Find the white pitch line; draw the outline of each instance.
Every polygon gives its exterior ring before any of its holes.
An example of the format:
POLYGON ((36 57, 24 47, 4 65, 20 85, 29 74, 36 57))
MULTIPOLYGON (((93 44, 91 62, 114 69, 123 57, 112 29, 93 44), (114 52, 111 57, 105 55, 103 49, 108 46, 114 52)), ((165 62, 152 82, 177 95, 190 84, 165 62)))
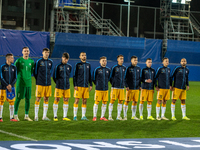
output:
POLYGON ((39 141, 37 140, 23 136, 22 136, 12 133, 1 130, 0 129, 0 133, 2 133, 6 134, 20 138, 31 141, 39 141))

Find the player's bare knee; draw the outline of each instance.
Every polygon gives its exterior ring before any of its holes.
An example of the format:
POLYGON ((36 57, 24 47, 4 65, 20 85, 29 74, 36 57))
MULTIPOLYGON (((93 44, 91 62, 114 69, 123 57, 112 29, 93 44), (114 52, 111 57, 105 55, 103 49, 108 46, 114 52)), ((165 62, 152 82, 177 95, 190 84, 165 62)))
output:
POLYGON ((37 97, 36 100, 38 102, 40 102, 41 98, 42 97, 37 97))
POLYGON ((160 100, 158 100, 157 103, 160 104, 163 102, 160 100))
POLYGON ((47 102, 49 101, 49 97, 44 97, 44 101, 47 102))
POLYGON ((79 103, 79 99, 76 98, 74 103, 77 104, 79 103))
POLYGON ((63 101, 67 103, 68 103, 69 99, 70 98, 63 98, 63 101))
POLYGON ((137 105, 137 102, 135 101, 132 102, 134 103, 132 104, 137 105))
POLYGON ((60 98, 56 97, 55 100, 58 104, 60 100, 60 98))
POLYGON ((175 104, 176 102, 176 100, 174 98, 172 101, 172 104, 175 104))
POLYGON ((83 99, 82 102, 82 104, 86 104, 87 103, 87 99, 83 99))
POLYGON ((0 101, 0 105, 3 105, 4 103, 4 101, 0 101))
POLYGON ((162 103, 165 105, 167 101, 165 100, 164 99, 162 103))
POLYGON ((181 104, 185 104, 185 100, 181 100, 181 104))

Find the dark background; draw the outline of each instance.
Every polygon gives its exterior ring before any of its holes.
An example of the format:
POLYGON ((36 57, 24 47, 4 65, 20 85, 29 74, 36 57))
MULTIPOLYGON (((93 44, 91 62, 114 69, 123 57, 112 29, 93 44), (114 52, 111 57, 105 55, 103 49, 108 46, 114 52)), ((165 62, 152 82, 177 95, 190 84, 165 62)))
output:
MULTIPOLYGON (((138 7, 131 7, 130 20, 130 30, 129 35, 132 37, 137 37, 137 30, 139 30, 138 37, 154 38, 154 13, 156 7, 156 34, 155 39, 163 39, 163 28, 159 21, 160 15, 160 0, 135 0, 135 3, 131 3, 131 5, 140 6, 148 6, 153 8, 140 8, 139 25, 139 29, 137 29, 138 7)), ((47 0, 46 11, 46 21, 45 30, 44 29, 44 0, 27 0, 26 26, 26 30, 36 31, 50 31, 51 11, 53 7, 53 0, 47 0)), ((9 29, 23 30, 23 22, 24 0, 2 0, 2 28, 9 29), (17 23, 14 25, 3 24, 7 21, 15 22, 17 23)), ((104 4, 104 10, 103 19, 111 19, 117 27, 121 27, 122 32, 127 36, 127 12, 128 14, 127 2, 124 2, 124 0, 94 0, 94 1, 120 4, 124 4, 122 10, 122 22, 120 25, 120 5, 112 5, 104 4)), ((191 5, 191 11, 200 11, 200 0, 192 0, 191 5)), ((91 5, 102 18, 102 4, 95 3, 91 0, 91 5)), ((98 34, 96 29, 90 25, 90 34, 98 34)), ((197 20, 200 20, 200 12, 193 13, 197 20)))
MULTIPOLYGON (((135 3, 131 3, 131 5, 138 5, 147 6, 156 7, 160 7, 160 0, 132 0, 130 1, 135 1, 135 3)), ((191 11, 200 11, 200 0, 192 0, 191 3, 191 11)), ((92 0, 93 1, 106 2, 113 3, 126 4, 128 3, 123 1, 125 0, 92 0)))

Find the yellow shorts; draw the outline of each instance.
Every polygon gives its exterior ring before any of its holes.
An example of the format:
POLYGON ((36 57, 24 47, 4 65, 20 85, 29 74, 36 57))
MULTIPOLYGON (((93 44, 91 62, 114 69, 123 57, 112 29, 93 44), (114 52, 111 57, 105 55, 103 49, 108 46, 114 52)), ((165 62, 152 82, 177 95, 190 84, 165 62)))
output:
POLYGON ((153 101, 153 98, 154 90, 141 89, 143 90, 141 90, 140 101, 153 101))
POLYGON ((179 100, 177 99, 184 100, 186 99, 186 90, 182 89, 174 88, 174 91, 172 91, 172 99, 179 100))
POLYGON ((99 101, 103 100, 101 101, 108 101, 108 90, 106 91, 95 90, 95 96, 94 100, 99 102, 99 101))
POLYGON ((36 85, 36 91, 35 96, 38 97, 50 97, 52 92, 51 90, 51 86, 46 86, 36 85))
POLYGON ((71 89, 65 89, 67 90, 55 88, 55 90, 54 97, 61 98, 61 97, 66 98, 70 98, 71 97, 70 90, 71 89))
POLYGON ((111 95, 111 100, 116 100, 116 99, 120 100, 124 100, 125 99, 124 96, 124 89, 112 89, 111 87, 111 92, 110 97, 111 95))
POLYGON ((15 101, 15 98, 11 99, 13 100, 7 99, 7 98, 6 90, 0 90, 0 101, 6 102, 5 101, 7 100, 8 102, 15 101))
POLYGON ((169 100, 170 98, 170 89, 160 89, 157 93, 157 99, 160 100, 169 100))
POLYGON ((126 101, 133 101, 138 102, 139 94, 139 90, 128 90, 130 91, 126 91, 126 101))
POLYGON ((81 98, 85 99, 89 98, 89 88, 87 87, 78 87, 78 91, 76 90, 74 90, 74 97, 77 98, 81 98))

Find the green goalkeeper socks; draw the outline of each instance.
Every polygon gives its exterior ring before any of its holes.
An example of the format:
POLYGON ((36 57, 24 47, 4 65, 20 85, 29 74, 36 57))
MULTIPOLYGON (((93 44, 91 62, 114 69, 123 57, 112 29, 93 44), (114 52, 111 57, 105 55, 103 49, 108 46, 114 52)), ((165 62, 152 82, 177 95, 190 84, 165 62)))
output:
POLYGON ((29 114, 30 103, 30 99, 25 99, 25 114, 29 114))
POLYGON ((17 115, 18 114, 18 110, 19 104, 21 99, 16 98, 14 106, 14 115, 17 115))

